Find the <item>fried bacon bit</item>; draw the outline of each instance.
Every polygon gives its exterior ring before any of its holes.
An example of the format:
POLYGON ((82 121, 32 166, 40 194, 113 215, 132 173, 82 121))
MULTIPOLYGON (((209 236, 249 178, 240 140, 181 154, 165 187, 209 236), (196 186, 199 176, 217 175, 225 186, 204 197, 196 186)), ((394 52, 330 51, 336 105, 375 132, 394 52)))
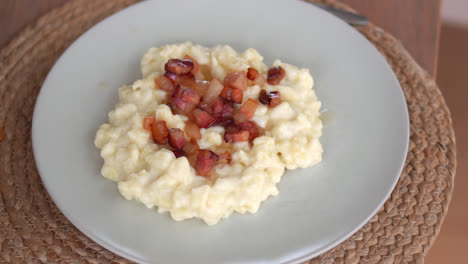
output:
POLYGON ((195 83, 195 76, 191 73, 190 72, 186 74, 180 75, 170 72, 165 72, 163 76, 170 80, 171 80, 174 85, 181 84, 186 84, 186 87, 187 86, 192 86, 187 84, 189 84, 195 83))
POLYGON ((207 104, 200 104, 199 103, 198 108, 211 114, 211 106, 207 104))
POLYGON ((166 72, 165 74, 173 76, 173 75, 177 76, 173 78, 174 82, 177 84, 183 85, 191 87, 190 84, 194 83, 195 81, 195 76, 190 72, 186 74, 177 75, 171 72, 166 72))
POLYGON ((229 117, 226 118, 218 117, 216 121, 213 125, 213 126, 218 125, 218 126, 227 127, 231 126, 235 123, 233 118, 229 117))
POLYGON ((246 72, 228 72, 224 80, 224 86, 230 87, 236 89, 240 89, 238 90, 244 91, 246 90, 248 85, 248 81, 246 72))
MULTIPOLYGON (((201 138, 200 128, 206 128, 216 125, 224 127, 224 141, 229 142, 251 142, 264 132, 255 122, 248 120, 254 117, 259 102, 250 98, 243 102, 243 92, 251 85, 256 84, 263 87, 267 81, 266 77, 258 72, 255 68, 249 68, 245 71, 239 72, 228 72, 222 83, 218 78, 211 81, 197 80, 194 75, 203 70, 204 65, 199 65, 191 56, 185 55, 183 59, 171 59, 166 62, 164 75, 156 77, 154 81, 157 88, 170 93, 167 103, 174 114, 184 114, 189 118, 183 130, 176 128, 168 130, 165 121, 158 121, 153 117, 144 117, 143 122, 143 127, 151 132, 155 143, 163 145, 169 144, 176 158, 185 156, 199 175, 215 180, 216 174, 212 173, 214 168, 218 164, 230 164, 232 159, 230 151, 221 151, 219 156, 210 150, 200 149, 196 141, 201 138), (235 111, 234 103, 243 104, 235 111), (186 140, 186 136, 191 140, 186 140)), ((262 88, 258 99, 261 103, 273 107, 281 103, 280 95, 276 90, 269 93, 262 88)), ((281 67, 273 67, 268 72, 268 84, 278 84, 286 73, 281 67)))
POLYGON ((272 108, 273 108, 280 104, 281 103, 281 99, 280 95, 278 91, 273 91, 269 93, 265 92, 267 91, 263 89, 260 92, 259 97, 259 101, 263 104, 267 105, 272 108))
POLYGON ((208 104, 209 104, 218 98, 218 97, 223 89, 224 88, 223 85, 220 80, 216 79, 213 79, 210 83, 208 87, 208 88, 204 94, 204 96, 202 102, 208 104))
POLYGON ((247 71, 247 78, 252 82, 255 84, 260 85, 258 86, 263 87, 264 86, 266 82, 266 78, 255 69, 250 67, 247 71))
POLYGON ((224 140, 227 142, 234 142, 232 143, 241 142, 247 142, 249 139, 249 132, 244 130, 245 131, 236 130, 238 131, 226 131, 224 135, 224 140))
POLYGON ((259 102, 265 105, 269 105, 270 101, 269 96, 266 90, 264 89, 263 88, 260 92, 259 97, 259 102))
POLYGON ((184 101, 195 104, 195 105, 199 103, 200 101, 200 97, 198 93, 194 90, 190 88, 182 86, 181 87, 180 99, 181 99, 184 101))
POLYGON ((183 86, 177 85, 171 97, 172 97, 172 103, 179 109, 184 113, 187 114, 194 110, 196 106, 199 102, 200 101, 200 97, 196 91, 190 88, 183 86))
POLYGON ((254 115, 259 103, 256 101, 250 98, 249 99, 245 101, 239 109, 239 111, 234 114, 234 119, 238 122, 242 122, 249 119, 253 118, 254 115))
POLYGON ((198 153, 199 147, 195 139, 192 138, 188 143, 187 141, 183 148, 184 152, 185 152, 189 155, 193 155, 198 153))
POLYGON ((3 139, 5 138, 4 128, 2 127, 0 127, 0 142, 4 140, 3 139))
POLYGON ((232 159, 231 154, 227 151, 224 152, 220 154, 219 155, 219 159, 218 164, 230 164, 232 159))
POLYGON ((265 76, 261 74, 260 73, 254 81, 254 83, 260 86, 261 87, 263 87, 266 83, 267 81, 265 76))
POLYGON ((214 102, 212 102, 210 109, 212 114, 216 117, 218 117, 222 115, 224 107, 224 103, 225 104, 222 99, 218 97, 219 98, 216 98, 214 102))
POLYGON ((245 101, 242 105, 239 110, 245 114, 249 119, 253 117, 257 108, 259 103, 256 101, 250 98, 249 99, 245 101))
POLYGON ((270 92, 268 96, 269 96, 269 106, 272 108, 280 104, 281 102, 281 98, 279 92, 275 91, 271 91, 273 92, 270 92))
POLYGON ((201 80, 196 80, 193 86, 193 89, 197 91, 200 95, 201 96, 205 95, 210 85, 210 82, 201 80))
MULTIPOLYGON (((196 105, 192 103, 188 102, 185 101, 180 98, 173 98, 173 102, 177 109, 181 111, 182 113, 187 115, 196 108, 196 105)), ((180 112, 178 111, 173 111, 177 114, 180 114, 180 112)))
POLYGON ((241 112, 238 111, 233 114, 233 118, 235 121, 236 122, 241 123, 239 122, 243 122, 249 119, 241 112))
POLYGON ((240 104, 243 100, 243 92, 242 90, 226 87, 225 86, 220 95, 223 98, 228 101, 240 104))
POLYGON ((165 71, 175 73, 176 75, 180 75, 189 73, 193 68, 194 67, 194 63, 190 60, 170 59, 165 65, 165 71))
POLYGON ((163 76, 172 81, 174 85, 175 84, 178 82, 178 75, 174 73, 170 72, 165 72, 163 76))
POLYGON ((188 120, 185 125, 184 130, 187 136, 188 137, 196 140, 201 138, 200 128, 197 124, 192 121, 188 120))
POLYGON ((173 91, 175 87, 173 82, 165 76, 161 75, 162 76, 155 77, 155 83, 157 87, 158 88, 167 92, 169 92, 173 91))
POLYGON ((187 158, 189 162, 190 166, 195 167, 196 162, 199 149, 199 147, 196 141, 197 140, 191 139, 190 141, 186 143, 183 149, 184 152, 188 155, 187 158))
POLYGON ((217 119, 207 112, 198 108, 194 110, 193 113, 194 120, 197 125, 202 128, 207 128, 211 126, 216 120, 217 119))
POLYGON ((273 67, 268 70, 268 75, 267 80, 268 84, 272 85, 276 85, 280 83, 280 81, 284 78, 285 74, 285 70, 280 66, 275 66, 277 67, 273 67))
POLYGON ((154 141, 158 144, 163 145, 167 144, 168 142, 168 130, 165 121, 157 121, 151 125, 152 136, 154 141))
POLYGON ((251 142, 260 135, 261 131, 260 132, 261 128, 259 128, 255 122, 251 121, 244 121, 237 124, 232 123, 226 126, 225 125, 225 129, 224 140, 227 142, 244 142, 249 141, 251 142))
POLYGON ((195 169, 198 174, 205 177, 209 176, 219 159, 218 155, 217 155, 213 152, 209 150, 204 149, 200 149, 198 153, 195 165, 195 169))
POLYGON ((172 151, 174 154, 176 158, 183 157, 187 157, 187 155, 184 151, 179 149, 174 149, 176 150, 172 150, 172 151))
POLYGON ((193 58, 190 56, 186 54, 183 58, 184 60, 188 60, 192 62, 193 63, 193 67, 191 71, 193 74, 197 74, 199 70, 199 65, 197 61, 193 58))
POLYGON ((147 130, 151 131, 151 128, 152 124, 156 122, 156 121, 155 117, 144 117, 143 122, 143 128, 147 130))
POLYGON ((239 130, 244 131, 248 131, 249 133, 249 141, 252 141, 260 135, 260 133, 259 128, 255 122, 251 121, 245 121, 238 124, 238 126, 239 130))
POLYGON ((210 82, 202 80, 195 80, 193 77, 193 73, 192 75, 186 74, 187 75, 182 75, 178 76, 177 80, 176 80, 179 85, 194 89, 200 96, 204 95, 208 88, 210 84, 210 82))
POLYGON ((179 150, 183 148, 185 144, 185 137, 184 133, 181 129, 175 128, 171 129, 169 129, 169 145, 175 149, 177 149, 179 150))
POLYGON ((206 111, 210 112, 212 115, 218 118, 222 117, 223 118, 231 118, 234 111, 234 109, 231 103, 226 101, 221 98, 218 97, 209 107, 205 105, 200 105, 199 107, 206 111))
POLYGON ((224 118, 228 118, 233 116, 234 109, 231 103, 227 102, 225 102, 223 106, 222 117, 224 118))
POLYGON ((254 81, 257 77, 259 74, 259 73, 255 68, 249 67, 247 70, 247 78, 252 81, 254 81))

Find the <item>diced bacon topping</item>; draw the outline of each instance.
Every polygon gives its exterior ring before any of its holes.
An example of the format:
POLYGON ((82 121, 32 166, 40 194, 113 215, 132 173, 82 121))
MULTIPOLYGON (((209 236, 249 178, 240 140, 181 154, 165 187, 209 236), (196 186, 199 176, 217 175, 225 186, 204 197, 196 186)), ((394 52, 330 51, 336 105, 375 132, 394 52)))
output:
POLYGON ((200 149, 198 153, 197 158, 195 165, 195 169, 198 174, 205 177, 208 177, 212 171, 219 159, 218 155, 217 155, 213 152, 209 150, 204 149, 200 149))
POLYGON ((269 93, 265 92, 267 91, 263 89, 260 92, 259 97, 259 101, 263 104, 267 105, 272 108, 280 104, 281 102, 281 98, 279 92, 275 91, 273 91, 269 93))
POLYGON ((163 76, 167 78, 172 81, 174 85, 181 84, 191 87, 194 86, 195 80, 195 76, 190 72, 186 74, 178 75, 174 73, 170 72, 165 72, 163 76))
POLYGON ((156 122, 156 121, 155 117, 144 117, 143 122, 143 128, 147 130, 151 131, 151 128, 152 124, 156 122))
POLYGON ((255 78, 254 83, 260 86, 261 87, 263 87, 266 83, 267 81, 265 76, 260 74, 261 75, 258 75, 256 79, 255 78))
POLYGON ((181 89, 181 91, 180 98, 184 101, 192 103, 196 105, 197 104, 200 102, 200 97, 198 93, 194 90, 193 89, 182 86, 181 89))
POLYGON ((199 103, 198 108, 211 114, 211 106, 207 104, 200 104, 199 103))
POLYGON ((247 78, 252 81, 253 81, 258 77, 259 73, 255 68, 249 67, 247 71, 247 78))
POLYGON ((210 84, 210 82, 201 80, 196 80, 190 76, 186 74, 187 75, 182 75, 178 77, 177 82, 177 83, 181 85, 195 90, 200 96, 204 95, 208 88, 210 84))
POLYGON ((256 69, 252 68, 248 68, 247 77, 249 80, 255 84, 260 85, 258 86, 262 87, 265 85, 266 81, 266 77, 258 72, 256 69))
POLYGON ((193 113, 194 120, 197 125, 202 128, 207 128, 211 126, 216 120, 217 119, 207 112, 198 108, 194 110, 193 113))
POLYGON ((240 89, 238 90, 244 91, 246 90, 248 85, 248 81, 246 72, 228 72, 224 80, 224 86, 230 87, 236 89, 240 89))
POLYGON ((229 101, 240 104, 243 100, 243 92, 242 90, 226 87, 225 86, 220 95, 220 96, 226 100, 229 101))
POLYGON ((196 91, 190 88, 188 88, 184 86, 177 85, 171 97, 172 97, 172 103, 185 114, 188 114, 195 109, 200 100, 200 97, 196 91))
POLYGON ((239 111, 238 111, 233 114, 233 119, 238 123, 243 122, 247 120, 248 120, 247 116, 241 112, 239 111))
POLYGON ((264 89, 263 88, 260 92, 259 97, 259 102, 265 105, 269 105, 270 100, 269 97, 268 92, 264 89))
POLYGON ((174 154, 176 158, 183 157, 187 157, 187 155, 184 151, 179 149, 174 149, 176 150, 172 150, 172 151, 174 154))
POLYGON ((254 118, 253 117, 257 108, 259 104, 258 102, 250 98, 249 99, 245 101, 242 105, 239 110, 239 112, 243 113, 247 118, 248 119, 254 118))
POLYGON ((224 140, 227 142, 234 142, 232 143, 241 142, 245 142, 249 140, 249 132, 244 130, 245 131, 226 131, 224 135, 224 140))
POLYGON ((223 121, 222 125, 225 127, 228 126, 234 125, 235 123, 234 119, 231 117, 229 118, 224 118, 223 121))
POLYGON ((198 80, 196 80, 193 86, 193 89, 197 91, 200 95, 201 96, 205 95, 207 92, 210 85, 210 82, 206 81, 198 80))
POLYGON ((173 103, 182 113, 187 114, 188 114, 196 108, 196 104, 191 103, 183 100, 180 98, 177 97, 172 99, 173 103))
POLYGON ((232 117, 234 110, 233 105, 227 102, 223 105, 223 109, 222 116, 223 118, 232 117))
POLYGON ((279 92, 275 91, 273 91, 269 93, 269 99, 270 101, 269 106, 273 108, 281 103, 281 98, 279 92))
POLYGON ((174 85, 175 84, 176 84, 178 80, 178 75, 174 73, 170 72, 165 72, 163 76, 172 81, 174 85))
POLYGON ((226 118, 219 117, 213 125, 217 125, 225 127, 227 127, 231 126, 235 124, 234 119, 230 117, 226 118))
POLYGON ((173 91, 175 87, 173 82, 165 76, 162 75, 155 78, 155 83, 157 87, 158 88, 167 92, 169 92, 173 91))
POLYGON ((254 116, 260 102, 272 108, 281 103, 280 93, 276 91, 268 92, 262 88, 257 101, 249 97, 244 103, 244 91, 250 86, 255 84, 264 87, 267 82, 271 85, 279 84, 285 75, 285 70, 278 66, 270 68, 266 77, 256 69, 251 67, 247 71, 235 72, 228 72, 222 83, 218 78, 210 81, 196 79, 195 75, 200 71, 200 66, 197 61, 188 55, 184 55, 183 59, 171 59, 166 62, 164 75, 159 76, 154 79, 156 88, 168 92, 166 104, 171 108, 172 113, 185 115, 188 119, 183 130, 176 128, 168 129, 165 121, 158 121, 153 117, 143 117, 143 128, 149 130, 155 143, 162 145, 169 145, 176 158, 185 156, 199 175, 216 180, 216 175, 212 173, 216 164, 230 164, 232 159, 230 151, 224 151, 218 155, 209 150, 199 148, 197 140, 202 138, 200 128, 208 128, 212 126, 224 126, 224 140, 229 143, 244 142, 252 143, 255 138, 263 134, 263 129, 251 120, 254 116), (234 104, 242 104, 237 110, 234 104))
POLYGON ((170 76, 174 75, 177 76, 173 78, 175 83, 177 84, 186 86, 192 88, 192 86, 195 81, 195 76, 191 73, 184 74, 180 75, 177 75, 171 72, 167 72, 164 74, 172 75, 170 76))
POLYGON ((210 109, 212 114, 215 116, 221 116, 223 112, 224 106, 225 103, 224 103, 222 99, 218 97, 211 105, 210 109))
POLYGON ((239 103, 238 104, 242 103, 243 99, 243 91, 239 89, 232 89, 231 94, 231 101, 235 103, 239 103))
POLYGON ((210 112, 213 116, 220 118, 220 117, 225 118, 233 117, 232 116, 234 109, 231 103, 226 101, 221 98, 217 98, 209 107, 206 105, 200 105, 199 107, 206 111, 210 112))
POLYGON ((188 155, 194 155, 198 153, 199 147, 195 139, 192 138, 188 143, 187 141, 183 149, 188 155))
POLYGON ((190 72, 193 68, 194 67, 194 63, 190 60, 170 59, 165 65, 165 71, 174 73, 177 75, 186 74, 190 72))
POLYGON ((157 121, 151 125, 152 136, 154 141, 158 144, 163 145, 167 144, 168 142, 168 130, 165 121, 157 121))
POLYGON ((187 136, 188 137, 196 140, 201 138, 200 128, 197 124, 190 120, 188 120, 185 125, 184 130, 187 136))
POLYGON ((268 84, 272 85, 276 85, 280 83, 280 81, 284 78, 285 74, 285 70, 280 66, 276 66, 269 69, 268 72, 267 80, 268 84))
POLYGON ((239 130, 244 131, 248 131, 249 133, 249 140, 252 141, 257 137, 261 134, 260 133, 259 128, 255 122, 251 121, 245 121, 238 124, 238 126, 239 130))
POLYGON ((188 55, 185 55, 183 58, 184 60, 188 60, 192 62, 193 63, 193 67, 191 71, 193 74, 197 74, 199 70, 199 65, 197 61, 195 59, 188 55))
POLYGON ((226 151, 220 154, 219 155, 219 159, 218 164, 230 164, 232 159, 230 152, 226 151))
POLYGON ((169 129, 169 145, 175 149, 177 149, 179 150, 183 148, 185 144, 185 137, 184 133, 181 129, 175 128, 171 129, 169 129))
POLYGON ((201 102, 208 104, 209 104, 218 98, 220 94, 224 87, 220 80, 216 79, 213 79, 210 83, 207 90, 206 89, 206 93, 204 93, 203 101, 201 102))

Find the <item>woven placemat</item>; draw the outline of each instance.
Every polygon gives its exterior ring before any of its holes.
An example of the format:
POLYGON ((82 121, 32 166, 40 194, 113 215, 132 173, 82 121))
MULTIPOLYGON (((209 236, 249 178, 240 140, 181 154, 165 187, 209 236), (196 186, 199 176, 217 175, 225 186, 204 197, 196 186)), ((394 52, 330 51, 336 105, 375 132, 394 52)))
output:
MULTIPOLYGON (((86 30, 107 16, 137 1, 133 0, 73 0, 50 12, 25 29, 0 51, 0 244, 0 263, 131 263, 126 260, 106 250, 82 234, 64 217, 51 200, 42 184, 33 159, 31 140, 31 120, 36 97, 45 78, 53 64, 67 47, 86 30)), ((435 82, 412 58, 399 42, 389 34, 374 25, 370 24, 359 29, 384 55, 399 79, 407 101, 410 116, 411 128, 410 144, 406 164, 398 184, 384 206, 369 222, 350 238, 333 249, 311 260, 310 263, 420 263, 438 234, 450 201, 456 165, 454 136, 449 111, 435 82)), ((348 6, 332 1, 321 2, 352 11, 348 6)))

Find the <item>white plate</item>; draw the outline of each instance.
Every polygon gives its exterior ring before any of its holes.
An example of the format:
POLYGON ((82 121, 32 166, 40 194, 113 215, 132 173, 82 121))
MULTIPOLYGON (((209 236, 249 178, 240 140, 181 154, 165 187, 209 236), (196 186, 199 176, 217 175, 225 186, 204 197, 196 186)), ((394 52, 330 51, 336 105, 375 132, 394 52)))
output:
POLYGON ((274 0, 248 1, 205 1, 178 1, 146 1, 126 9, 96 25, 82 36, 62 55, 48 75, 37 101, 33 122, 33 145, 38 169, 49 194, 66 217, 86 235, 111 251, 134 261, 153 263, 296 263, 317 255, 333 247, 359 229, 382 205, 396 183, 406 156, 409 133, 409 124, 406 104, 398 81, 381 55, 363 36, 343 22, 306 2, 274 0), (107 114, 117 101, 117 88, 140 78, 139 61, 148 47, 188 41, 204 45, 229 44, 239 51, 252 47, 258 49, 269 65, 277 58, 297 66, 309 68, 315 81, 315 89, 325 108, 335 116, 325 129, 321 140, 325 151, 322 163, 312 168, 286 172, 279 186, 280 195, 264 202, 257 214, 235 215, 211 227, 195 219, 175 223, 167 214, 160 214, 133 201, 127 201, 118 192, 116 184, 100 175, 102 161, 93 143, 97 127, 107 120, 107 114))

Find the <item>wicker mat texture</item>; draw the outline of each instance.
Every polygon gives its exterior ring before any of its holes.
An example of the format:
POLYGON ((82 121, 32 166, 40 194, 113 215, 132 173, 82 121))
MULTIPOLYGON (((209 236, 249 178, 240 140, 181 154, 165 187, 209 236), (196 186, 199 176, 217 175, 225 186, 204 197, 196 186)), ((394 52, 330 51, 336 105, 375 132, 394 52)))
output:
MULTIPOLYGON (((6 46, 0 50, 0 263, 131 263, 126 260, 106 250, 82 234, 64 217, 51 200, 44 188, 36 168, 32 152, 31 136, 31 122, 35 101, 43 81, 56 60, 69 45, 85 31, 106 17, 138 1, 134 0, 71 0, 64 5, 51 11, 27 27, 6 46)), ((449 110, 434 80, 414 60, 396 39, 372 23, 358 29, 383 53, 399 80, 408 104, 411 126, 410 144, 406 164, 399 181, 391 196, 377 214, 355 234, 333 249, 311 260, 310 263, 422 263, 425 255, 436 238, 447 211, 453 189, 456 164, 455 143, 449 110)), ((333 6, 352 11, 349 7, 335 1, 320 1, 333 6)))

